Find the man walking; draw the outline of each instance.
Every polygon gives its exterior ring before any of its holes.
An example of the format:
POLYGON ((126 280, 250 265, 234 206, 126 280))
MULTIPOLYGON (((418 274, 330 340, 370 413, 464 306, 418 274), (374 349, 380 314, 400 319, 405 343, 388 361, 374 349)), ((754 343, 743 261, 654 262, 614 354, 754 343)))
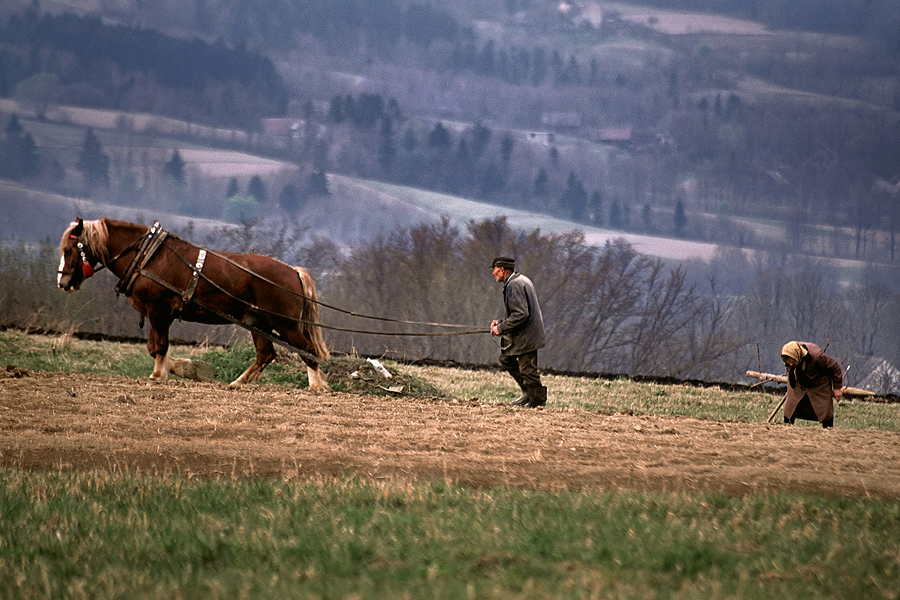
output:
POLYGON ((505 312, 505 318, 491 322, 491 334, 500 338, 500 364, 510 374, 520 387, 524 394, 511 405, 533 408, 545 405, 547 398, 547 388, 542 385, 537 364, 537 351, 545 345, 545 334, 542 315, 534 285, 527 277, 515 271, 515 259, 507 257, 498 257, 492 262, 493 276, 498 283, 503 283, 503 296, 505 312))

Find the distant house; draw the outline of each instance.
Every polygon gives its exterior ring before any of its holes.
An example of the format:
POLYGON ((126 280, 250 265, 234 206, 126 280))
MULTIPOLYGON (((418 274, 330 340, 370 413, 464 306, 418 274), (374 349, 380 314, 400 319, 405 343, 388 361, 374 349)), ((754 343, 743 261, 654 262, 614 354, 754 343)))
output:
POLYGON ((555 135, 551 132, 531 132, 528 134, 528 138, 531 142, 545 146, 551 146, 555 141, 555 135))
POLYGON ((581 127, 582 121, 581 115, 576 112, 546 112, 541 115, 541 125, 545 127, 559 129, 577 129, 581 127))
POLYGON ((630 146, 633 140, 633 135, 632 128, 628 127, 622 127, 618 128, 602 128, 597 131, 596 136, 597 142, 625 147, 630 146))

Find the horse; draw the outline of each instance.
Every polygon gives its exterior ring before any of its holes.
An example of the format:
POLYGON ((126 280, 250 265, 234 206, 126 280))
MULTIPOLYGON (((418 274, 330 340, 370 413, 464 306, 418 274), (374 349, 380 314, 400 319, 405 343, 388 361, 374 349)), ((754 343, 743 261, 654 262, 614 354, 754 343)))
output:
POLYGON ((265 255, 221 252, 203 249, 161 229, 156 222, 153 227, 103 217, 86 221, 79 217, 63 233, 59 249, 58 287, 68 293, 76 290, 99 269, 106 268, 119 279, 115 290, 127 296, 132 306, 140 315, 140 325, 149 322, 147 350, 156 361, 149 379, 164 383, 171 372, 178 375, 177 362, 168 356, 170 327, 175 319, 213 325, 235 323, 250 331, 256 351, 255 361, 230 386, 237 386, 256 382, 267 365, 277 358, 273 342, 291 347, 306 364, 310 389, 316 392, 329 390, 327 380, 319 365, 330 358, 319 324, 319 307, 315 285, 308 272, 265 255))

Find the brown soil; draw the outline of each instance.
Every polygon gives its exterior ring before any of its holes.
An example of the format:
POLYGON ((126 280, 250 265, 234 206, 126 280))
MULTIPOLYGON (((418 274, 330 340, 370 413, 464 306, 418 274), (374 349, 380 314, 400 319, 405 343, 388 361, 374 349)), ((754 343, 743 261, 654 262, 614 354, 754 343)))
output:
POLYGON ((263 386, 230 389, 221 385, 169 380, 167 384, 109 376, 34 373, 12 370, 0 374, 0 466, 30 469, 110 469, 204 477, 256 476, 295 480, 318 479, 351 475, 372 479, 439 480, 474 486, 514 486, 544 490, 585 489, 634 489, 743 494, 760 492, 805 491, 819 494, 900 498, 900 435, 882 432, 708 421, 686 418, 597 414, 583 411, 517 409, 475 402, 376 397, 334 393, 320 394, 263 386))

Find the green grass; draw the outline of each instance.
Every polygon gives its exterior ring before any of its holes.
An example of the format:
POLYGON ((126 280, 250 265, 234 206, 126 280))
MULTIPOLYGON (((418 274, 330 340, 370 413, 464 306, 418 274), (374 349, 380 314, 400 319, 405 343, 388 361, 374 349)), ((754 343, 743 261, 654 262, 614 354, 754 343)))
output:
POLYGON ((154 362, 143 345, 85 341, 65 336, 55 337, 32 335, 13 330, 0 331, 0 366, 12 365, 29 370, 53 372, 74 372, 113 375, 121 375, 129 377, 148 377, 153 368, 154 362))
POLYGON ((409 483, 348 480, 293 483, 252 480, 193 481, 174 476, 159 478, 133 474, 0 471, 0 598, 83 597, 87 598, 256 597, 337 598, 661 598, 680 597, 697 598, 896 598, 900 579, 900 506, 896 502, 852 499, 828 500, 802 495, 730 497, 627 492, 537 493, 513 489, 474 490, 432 482, 409 483))

